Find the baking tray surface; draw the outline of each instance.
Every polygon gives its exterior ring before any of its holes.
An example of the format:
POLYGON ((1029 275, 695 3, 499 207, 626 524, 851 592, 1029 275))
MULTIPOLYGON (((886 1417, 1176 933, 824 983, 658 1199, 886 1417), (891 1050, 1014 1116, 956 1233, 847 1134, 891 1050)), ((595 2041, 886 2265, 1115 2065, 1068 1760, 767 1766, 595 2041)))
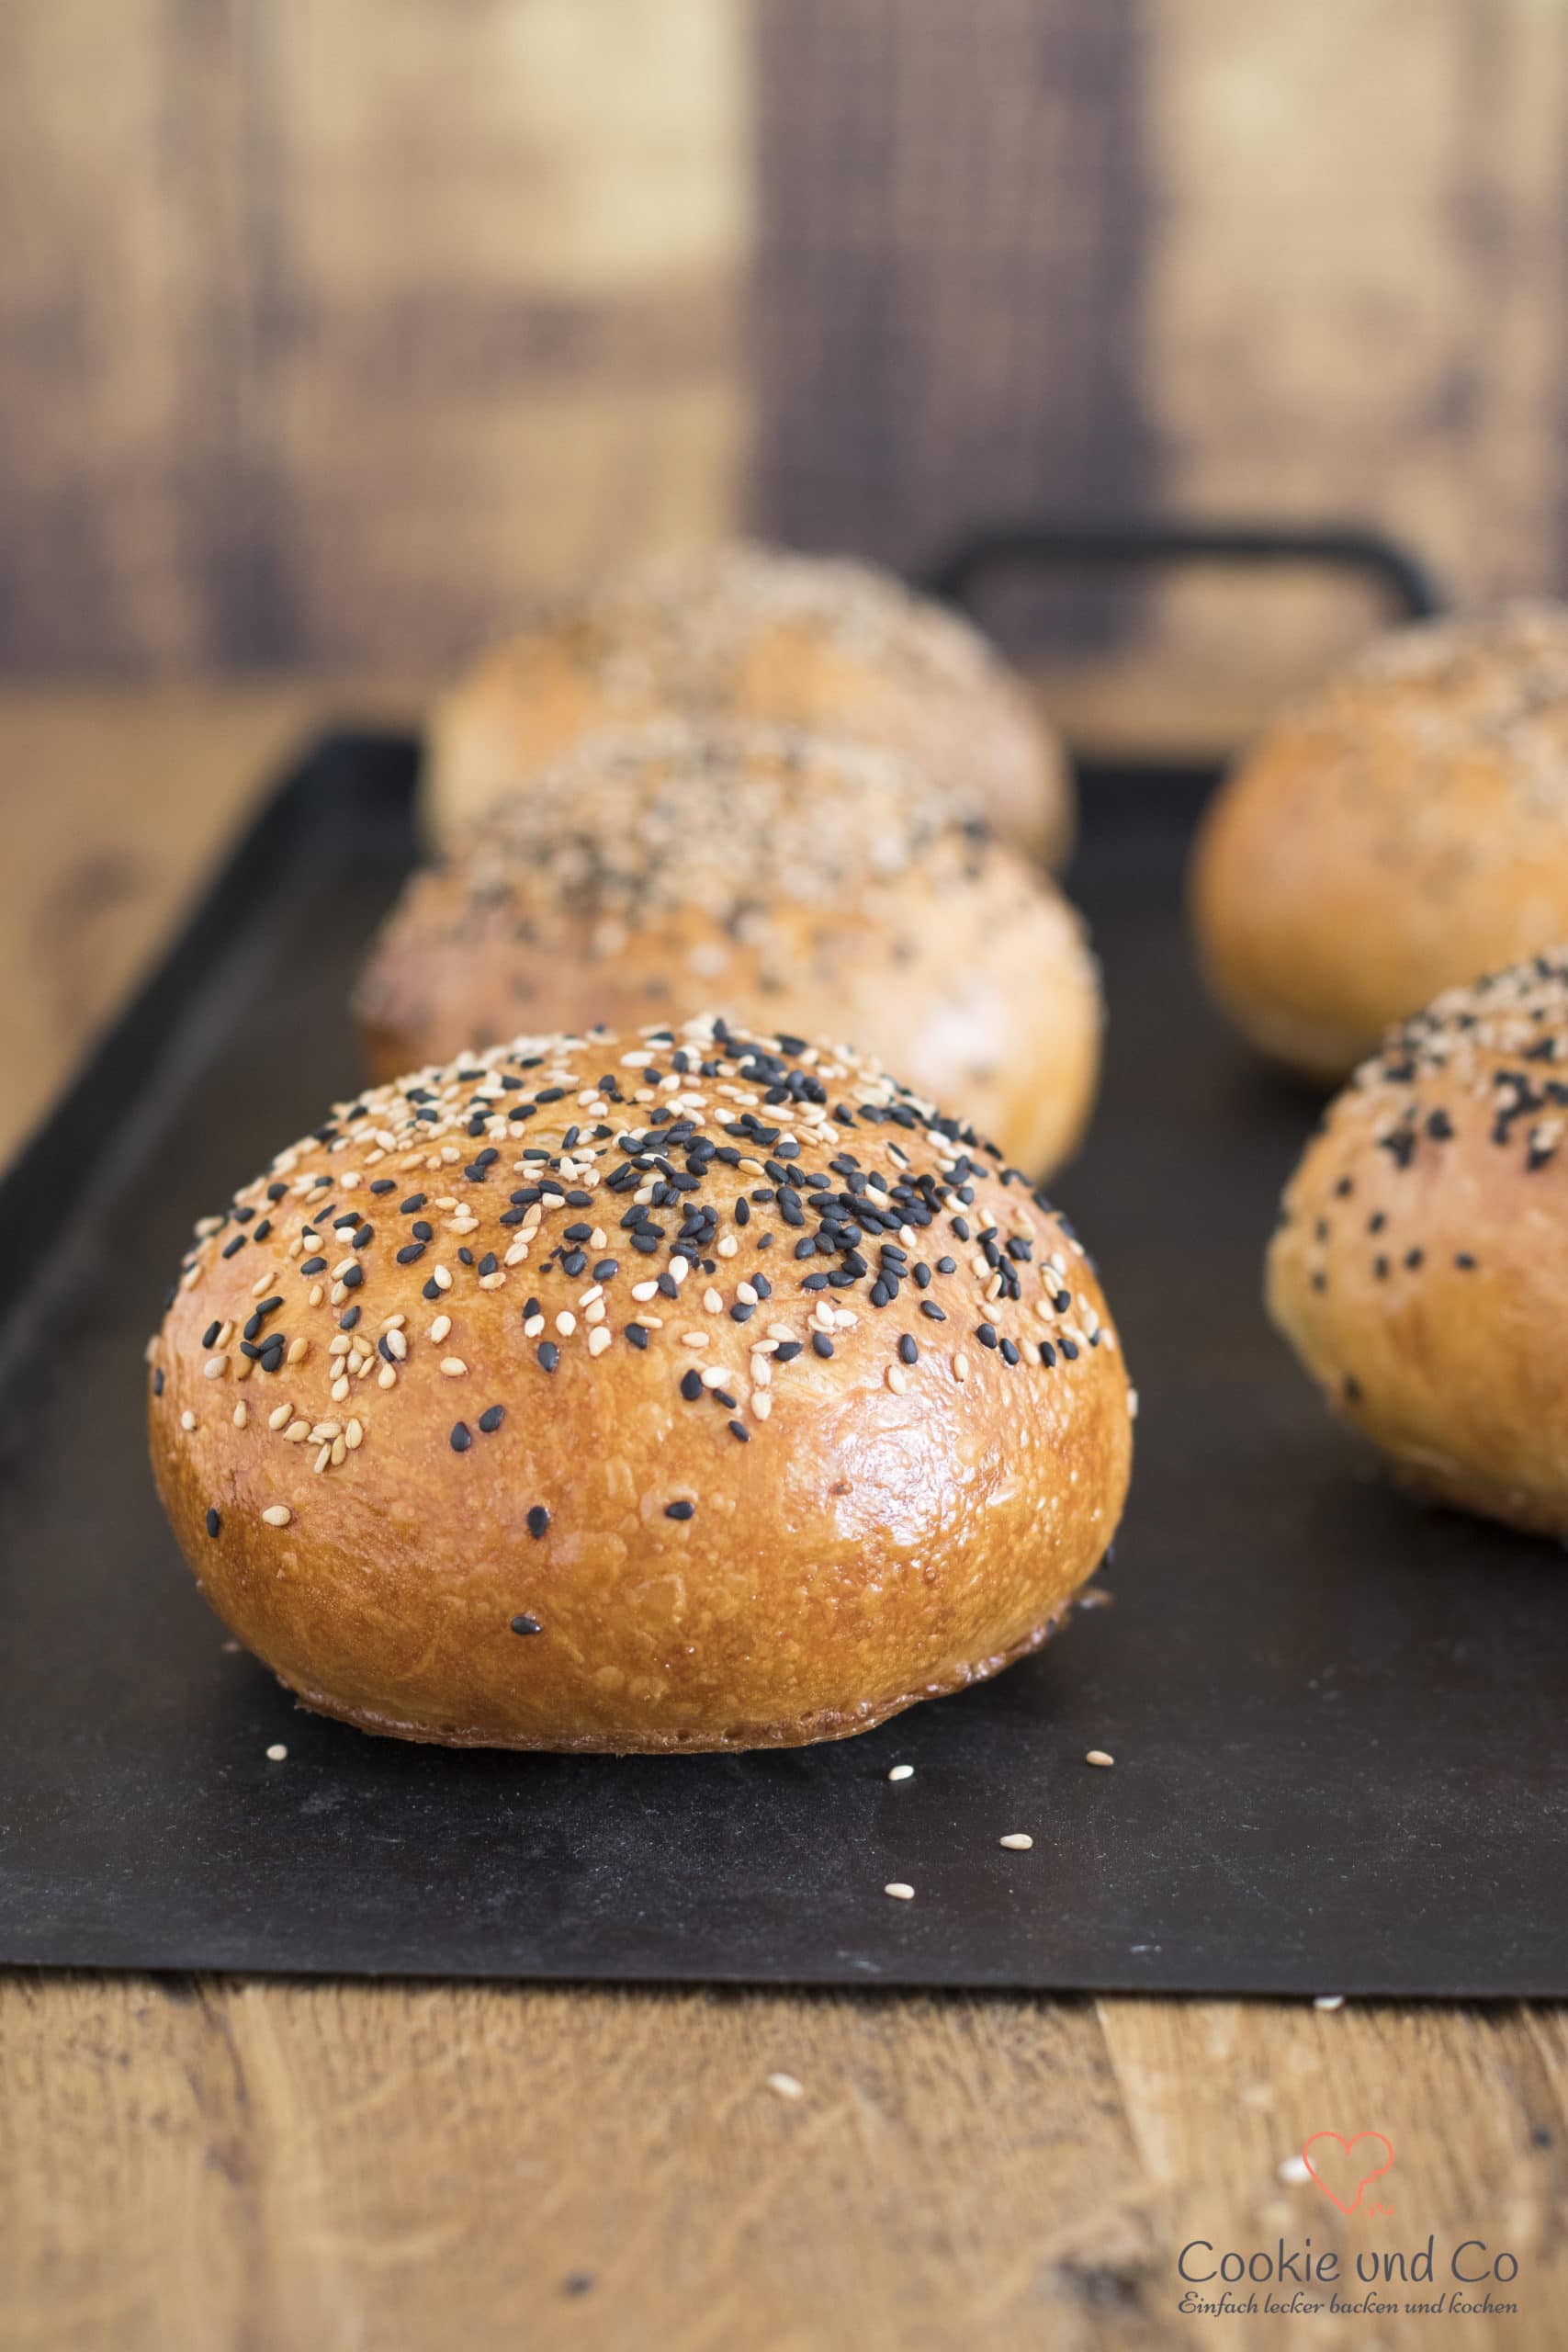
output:
POLYGON ((1203 778, 1091 774, 1074 888, 1093 922, 1111 1007, 1106 1088, 1087 1152, 1056 1188, 1099 1259, 1142 1396, 1133 1499, 1099 1606, 998 1680, 837 1746, 739 1757, 611 1759, 452 1752, 376 1740, 303 1713, 206 1611, 164 1525, 145 1465, 141 1350, 191 1223, 359 1081, 344 1002, 367 935, 412 859, 412 744, 348 737, 321 745, 248 839, 170 957, 4 1185, 0 1428, 0 1961, 106 1967, 1483 1996, 1568 1995, 1568 1883, 1562 1869, 1568 1755, 1568 1583, 1559 1550, 1409 1503, 1331 1422, 1260 1315, 1259 1261, 1280 1189, 1317 1108, 1312 1097, 1258 1070, 1202 1001, 1180 922, 1180 871, 1203 778))

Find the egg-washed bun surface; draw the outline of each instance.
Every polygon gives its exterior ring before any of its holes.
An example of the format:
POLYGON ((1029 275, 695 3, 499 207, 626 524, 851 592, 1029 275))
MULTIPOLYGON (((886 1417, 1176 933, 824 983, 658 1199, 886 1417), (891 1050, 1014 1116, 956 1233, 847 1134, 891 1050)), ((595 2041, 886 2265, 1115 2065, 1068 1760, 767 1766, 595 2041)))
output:
POLYGON ((1337 1410, 1383 1450, 1407 1482, 1443 1500, 1529 1529, 1568 1538, 1568 949, 1444 993, 1427 1010, 1396 1029, 1334 1102, 1285 1194, 1285 1218, 1269 1249, 1267 1296, 1271 1316, 1337 1410))
POLYGON ((1321 1077, 1342 1078, 1393 1022, 1416 1012, 1442 989, 1568 938, 1568 607, 1519 604, 1480 616, 1416 626, 1378 642, 1267 733, 1215 797, 1201 834, 1192 871, 1192 906, 1201 953, 1214 993, 1240 1028, 1268 1053, 1321 1077))
POLYGON ((1048 1175, 1078 1142, 1098 1074, 1101 1013, 1098 972, 1077 917, 1046 876, 969 820, 965 806, 895 753, 762 727, 706 729, 678 721, 587 744, 476 820, 446 859, 415 877, 378 940, 355 999, 368 1066, 378 1080, 517 1035, 683 1018, 699 1006, 760 1027, 852 1040, 922 1094, 959 1114, 1032 1175, 1048 1175))
POLYGON ((754 719, 876 744, 914 758, 939 781, 974 793, 996 831, 1031 854, 1059 864, 1071 845, 1073 793, 1061 748, 1011 671, 967 620, 908 589, 893 574, 850 559, 810 556, 745 542, 643 560, 554 619, 493 645, 440 701, 431 721, 424 786, 426 828, 434 841, 448 841, 462 820, 528 780, 586 736, 674 716, 754 719))
POLYGON ((151 1446, 161 1496, 199 1585, 223 1621, 311 1707, 371 1730, 453 1744, 633 1751, 797 1744, 865 1730, 908 1704, 986 1677, 1042 1641, 1111 1543, 1129 1479, 1131 1390, 1097 1280, 1077 1240, 1029 1184, 872 1067, 793 1038, 753 1038, 694 1022, 680 1032, 526 1040, 346 1103, 199 1229, 149 1354, 151 1446))

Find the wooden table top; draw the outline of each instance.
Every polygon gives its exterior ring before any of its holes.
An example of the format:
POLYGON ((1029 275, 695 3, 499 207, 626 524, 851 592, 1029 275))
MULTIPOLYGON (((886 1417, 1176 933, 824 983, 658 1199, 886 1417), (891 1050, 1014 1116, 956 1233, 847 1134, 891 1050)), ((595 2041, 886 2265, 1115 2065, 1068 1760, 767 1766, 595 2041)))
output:
MULTIPOLYGON (((956 2345, 1112 2352, 1159 2346, 1309 2344, 1327 2352, 1562 2345, 1568 2324, 1568 2013, 1551 2007, 1280 2003, 184 1979, 14 1973, 0 1978, 0 2340, 17 2352, 243 2352, 366 2346, 367 2352, 552 2352, 556 2346, 755 2352, 942 2352, 956 2345), (1287 2253, 1306 2239, 1341 2264, 1331 2285, 1259 2284, 1258 2316, 1226 2320, 1180 2303, 1221 2291, 1178 2275, 1183 2245, 1287 2253), (1382 2132, 1395 2162, 1348 2218, 1299 2166, 1310 2134, 1382 2132), (1368 2286, 1356 2256, 1414 2255, 1434 2240, 1434 2282, 1368 2286), (1273 2318, 1262 2302, 1334 2294, 1393 2309, 1273 2318), (1460 2293, 1434 2316, 1398 2306, 1460 2293), (774 2072, 797 2078, 798 2098, 768 2087, 774 2072)), ((6 1075, 0 1151, 14 1148, 167 932, 269 773, 321 718, 410 712, 409 693, 294 682, 241 687, 0 694, 8 854, 0 868, 0 1002, 6 1075)))

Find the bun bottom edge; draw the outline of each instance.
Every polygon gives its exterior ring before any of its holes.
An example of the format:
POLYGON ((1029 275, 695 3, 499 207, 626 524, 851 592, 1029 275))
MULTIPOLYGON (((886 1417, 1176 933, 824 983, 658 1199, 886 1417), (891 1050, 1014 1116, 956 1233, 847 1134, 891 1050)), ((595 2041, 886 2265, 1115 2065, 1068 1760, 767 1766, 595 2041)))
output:
POLYGON ((479 1748, 544 1753, 599 1753, 610 1755, 697 1754, 796 1747, 848 1738, 871 1731, 924 1700, 942 1698, 993 1677, 1036 1650, 1066 1622, 1075 1595, 1009 1647, 976 1661, 963 1662, 940 1679, 882 1702, 852 1710, 826 1710, 784 1722, 666 1731, 509 1736, 492 1732, 438 1729, 340 1705, 325 1694, 284 1682, 301 1708, 373 1736, 457 1748, 479 1748))

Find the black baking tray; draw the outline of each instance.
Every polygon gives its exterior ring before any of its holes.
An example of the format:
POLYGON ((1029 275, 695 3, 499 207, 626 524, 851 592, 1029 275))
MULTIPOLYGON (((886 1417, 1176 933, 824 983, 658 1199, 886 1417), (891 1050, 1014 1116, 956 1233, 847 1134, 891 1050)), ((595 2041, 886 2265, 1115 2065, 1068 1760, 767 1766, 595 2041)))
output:
POLYGON ((748 1756, 613 1760, 452 1752, 377 1740, 306 1713, 208 1615, 164 1523, 144 1461, 142 1348, 192 1221, 358 1081, 344 1000, 367 935, 412 860, 412 743, 347 737, 321 744, 265 812, 176 945, 0 1193, 0 1961, 130 1968, 1483 1996, 1568 1995, 1568 1887, 1562 1866, 1568 1752, 1568 1571, 1559 1550, 1402 1499, 1321 1408, 1259 1311, 1259 1261, 1280 1187, 1317 1110, 1313 1097, 1262 1071, 1207 1007, 1179 912, 1182 864, 1205 776, 1092 773, 1075 880, 1107 971, 1111 1051, 1089 1147, 1056 1188, 1097 1252, 1143 1399, 1132 1503, 1103 1584, 1114 1598, 998 1680, 844 1744, 748 1756))

